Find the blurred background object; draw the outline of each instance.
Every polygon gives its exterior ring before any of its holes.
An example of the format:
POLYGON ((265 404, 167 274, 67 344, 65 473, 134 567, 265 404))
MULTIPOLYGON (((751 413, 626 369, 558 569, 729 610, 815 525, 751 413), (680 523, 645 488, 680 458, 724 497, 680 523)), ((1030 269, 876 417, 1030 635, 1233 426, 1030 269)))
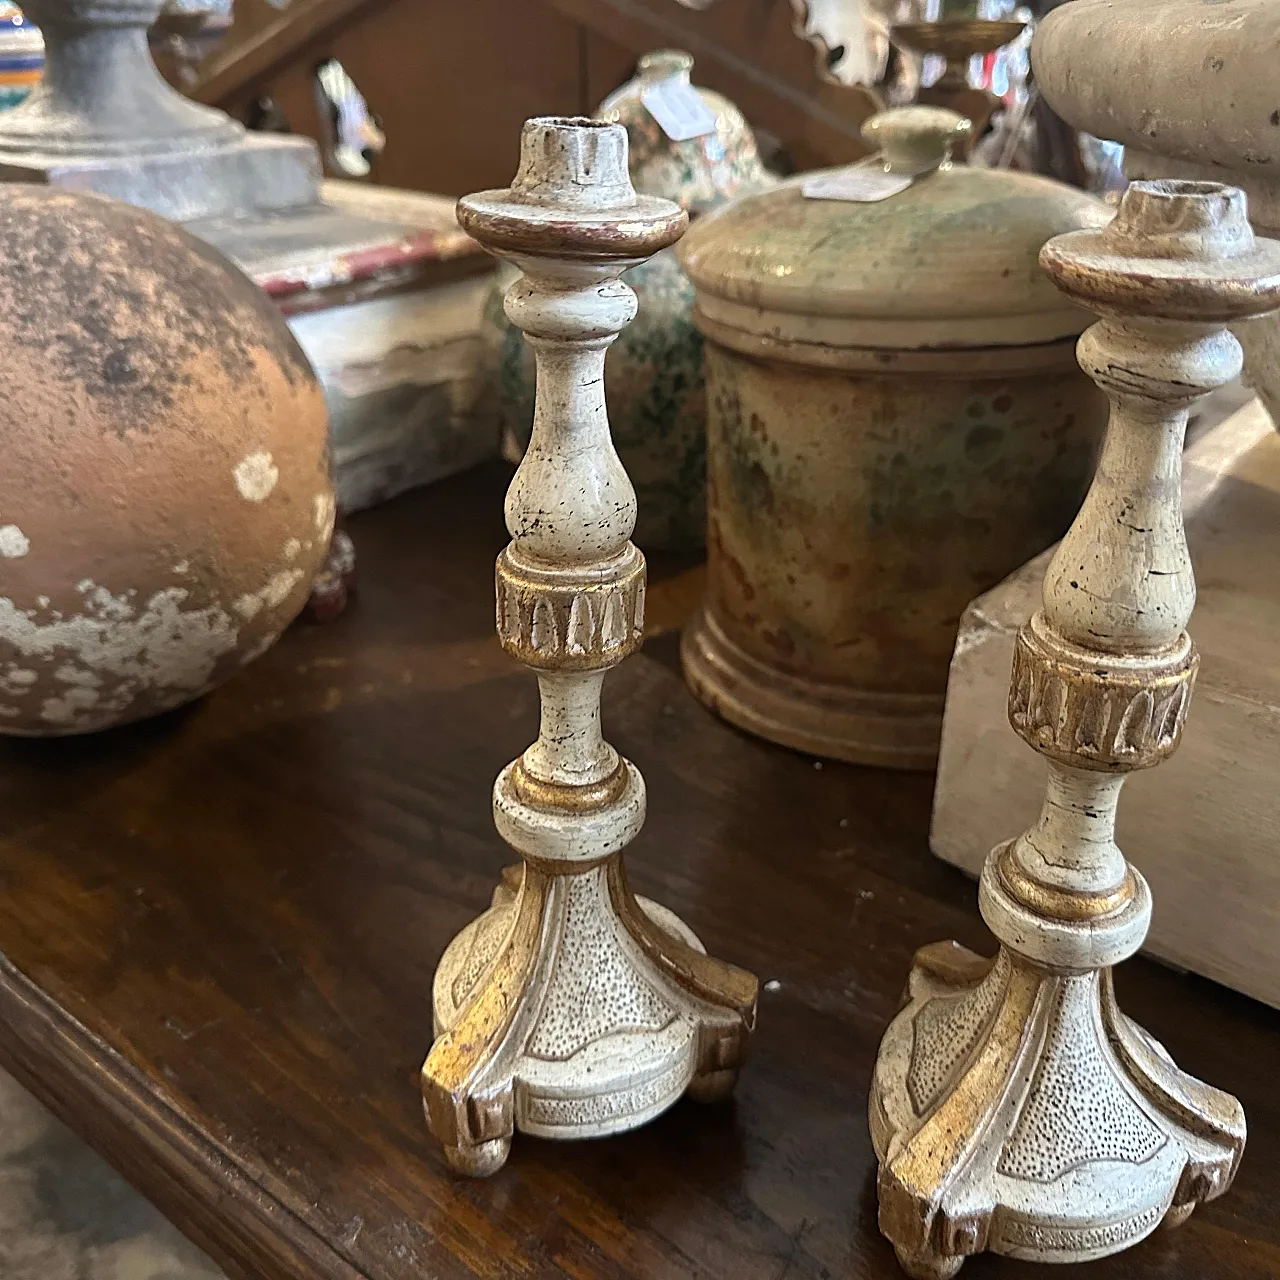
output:
MULTIPOLYGON (((692 5, 676 0, 481 0, 431 6, 428 27, 419 0, 294 0, 281 10, 266 0, 237 0, 234 25, 184 88, 198 101, 220 106, 243 121, 255 103, 268 98, 296 130, 325 146, 327 95, 316 93, 317 70, 336 60, 366 101, 368 113, 388 139, 385 149, 368 157, 371 182, 456 195, 506 182, 516 161, 515 142, 525 117, 542 114, 588 115, 634 73, 641 56, 672 45, 696 57, 700 84, 734 101, 763 141, 770 166, 786 171, 849 162, 867 154, 858 127, 880 104, 866 47, 864 3, 845 0, 759 4, 720 0, 692 5), (466 129, 450 126, 465 109, 466 129)), ((347 177, 325 154, 330 174, 347 177)))
POLYGON ((193 84, 198 75, 199 62, 222 40, 232 23, 232 0, 166 0, 149 33, 150 44, 157 60, 169 59, 178 83, 184 86, 193 84))
POLYGON ((0 1070, 0 1275, 9 1280, 221 1280, 224 1274, 113 1169, 4 1072, 0 1070))
POLYGON ((0 110, 16 106, 23 102, 40 80, 44 62, 44 42, 40 31, 29 22, 18 7, 6 1, 0 4, 0 110))

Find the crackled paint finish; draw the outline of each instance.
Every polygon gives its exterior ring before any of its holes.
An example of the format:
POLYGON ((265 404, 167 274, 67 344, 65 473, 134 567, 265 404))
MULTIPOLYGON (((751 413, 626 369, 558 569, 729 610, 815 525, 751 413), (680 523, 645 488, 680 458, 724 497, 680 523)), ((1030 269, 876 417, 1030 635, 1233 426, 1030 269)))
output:
POLYGON ((211 689, 272 643, 302 606, 328 541, 333 515, 323 399, 310 368, 274 308, 252 284, 215 251, 156 216, 93 196, 41 187, 0 188, 0 335, 9 376, 1 414, 7 459, 0 488, 0 733, 53 734, 94 731, 168 709, 211 689))
POLYGON ((620 278, 625 268, 676 241, 688 216, 671 202, 635 194, 626 175, 626 135, 619 125, 549 117, 525 123, 519 170, 511 188, 463 197, 458 221, 486 247, 512 256, 523 276, 507 293, 506 311, 537 352, 538 374, 533 436, 503 503, 511 542, 497 558, 496 624, 503 649, 538 675, 541 710, 539 739, 500 773, 493 790, 494 825, 525 863, 515 879, 504 878, 490 909, 448 945, 432 982, 436 1038, 421 1072, 426 1117, 455 1172, 486 1177, 505 1163, 516 1129, 549 1138, 578 1139, 619 1133, 649 1121, 687 1092, 710 1101, 732 1089, 755 1018, 756 982, 752 976, 707 956, 687 926, 655 904, 638 905, 626 885, 621 853, 643 827, 647 794, 641 774, 602 736, 600 701, 605 675, 643 642, 644 558, 629 539, 636 520, 636 495, 612 445, 605 395, 605 343, 635 318, 636 296, 620 278))
MULTIPOLYGON (((623 278, 638 296, 638 315, 609 348, 606 361, 608 409, 615 447, 634 484, 638 498, 637 545, 653 550, 700 552, 706 543, 706 407, 702 336, 693 323, 694 289, 671 248, 626 272, 623 278)), ((716 132, 677 143, 668 138, 641 99, 650 85, 670 77, 688 86, 693 58, 677 50, 660 50, 642 57, 639 74, 603 101, 595 118, 623 125, 627 131, 629 168, 635 190, 673 201, 694 215, 710 212, 737 196, 766 189, 777 181, 761 164, 755 138, 740 111, 727 98, 702 88, 695 89, 716 119, 716 132)), ((483 317, 482 334, 497 387, 503 431, 519 449, 527 448, 532 429, 535 388, 534 354, 503 312, 503 296, 519 272, 503 263, 483 317)))
POLYGON ((903 1007, 888 1029, 877 1058, 867 1110, 877 1159, 878 1224, 914 1280, 951 1280, 970 1255, 988 1250, 1027 1262, 1085 1263, 1135 1245, 1162 1223, 1171 1228, 1230 1187, 1244 1151, 1248 1127, 1237 1099, 1179 1070, 1162 1046, 1119 1010, 1110 969, 1141 948, 1152 916, 1151 891, 1116 843, 1117 806, 1126 775, 1158 766, 1178 748, 1200 659, 1187 632, 1197 594, 1182 516, 1182 455, 1189 410, 1201 397, 1239 376, 1243 352, 1224 324, 1280 307, 1280 244, 1252 238, 1242 191, 1205 182, 1139 182, 1129 186, 1109 227, 1060 235, 1043 246, 1040 261, 1055 285, 1100 315, 1078 342, 1079 365, 1110 399, 1110 419, 1091 488, 1043 574, 1042 606, 1018 629, 1007 702, 1010 727, 1048 763, 1043 805, 1034 825, 994 848, 983 865, 978 894, 980 913, 1001 947, 993 962, 946 941, 917 951, 903 1007))
POLYGON ((721 629, 750 656, 790 675, 857 689, 941 696, 961 614, 971 601, 1062 535, 1080 503, 1106 416, 1105 399, 1076 369, 1057 376, 913 379, 897 375, 823 373, 756 361, 711 344, 707 353, 709 377, 709 492, 708 605, 721 629))
MULTIPOLYGON (((706 542, 706 409, 702 338, 692 323, 694 291, 672 250, 665 250, 623 276, 639 298, 638 316, 618 337, 606 356, 606 396, 615 447, 636 488, 639 506, 636 543, 651 549, 700 550, 706 542)), ((515 273, 509 268, 501 272, 487 311, 491 342, 499 351, 499 384, 506 427, 521 449, 527 448, 532 428, 535 381, 533 352, 502 313, 502 298, 515 273)))

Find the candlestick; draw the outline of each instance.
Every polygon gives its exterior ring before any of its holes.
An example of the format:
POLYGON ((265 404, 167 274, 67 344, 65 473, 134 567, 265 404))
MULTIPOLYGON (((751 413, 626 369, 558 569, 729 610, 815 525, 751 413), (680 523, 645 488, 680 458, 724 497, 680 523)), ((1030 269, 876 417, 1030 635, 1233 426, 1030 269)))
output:
POLYGON ((421 1077, 428 1121, 454 1170, 483 1177, 506 1161, 514 1129, 559 1139, 599 1136, 633 1128, 663 1111, 685 1092, 710 1100, 731 1091, 755 1020, 756 979, 707 955, 695 935, 668 910, 631 894, 620 853, 642 828, 646 800, 642 775, 601 736, 600 698, 604 675, 642 644, 645 561, 629 539, 636 517, 635 493, 611 443, 603 389, 605 349, 636 313, 636 297, 619 275, 680 237, 688 217, 671 201, 636 195, 628 176, 625 128, 583 119, 545 118, 525 123, 520 165, 511 189, 463 197, 458 206, 460 225, 491 251, 512 261, 523 273, 507 293, 504 309, 536 351, 537 391, 532 440, 507 494, 505 514, 512 541, 497 562, 497 628, 504 648, 537 673, 543 710, 538 740, 499 775, 493 793, 497 829, 524 861, 495 892, 493 906, 450 944, 434 979, 436 1039, 421 1077))
POLYGON ((1133 183, 1109 227, 1057 236, 1042 251, 1041 264, 1064 292, 1103 317, 1079 339, 1079 362, 1112 400, 1111 419, 1093 485, 1044 576, 1043 607, 1018 633, 1008 711, 1013 729, 1048 761, 1049 778, 1041 817, 1029 831, 993 850, 981 876, 979 908, 1002 946, 992 962, 951 943, 925 947, 916 957, 905 1004, 879 1049, 870 1107, 879 1173, 880 1224, 909 1274, 931 1280, 955 1275, 967 1255, 987 1250, 1033 1261, 1077 1262, 1117 1252, 1227 1190, 1246 1142, 1244 1114, 1237 1100, 1179 1070, 1161 1046, 1117 1008, 1110 968, 1140 948, 1152 913, 1148 885, 1115 844, 1113 824, 1126 774, 1161 763, 1179 744, 1199 659, 1185 629, 1196 597, 1180 502, 1181 452, 1190 405, 1240 372, 1241 352, 1226 323, 1280 307, 1280 243, 1253 239, 1241 191, 1211 183, 1133 183))

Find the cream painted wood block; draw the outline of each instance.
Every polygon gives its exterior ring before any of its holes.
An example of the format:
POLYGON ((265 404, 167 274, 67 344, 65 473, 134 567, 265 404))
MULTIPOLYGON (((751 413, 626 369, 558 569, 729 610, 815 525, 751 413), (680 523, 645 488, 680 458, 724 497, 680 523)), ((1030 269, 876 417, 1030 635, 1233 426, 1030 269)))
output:
POLYGON ((600 696, 605 673, 641 646, 644 632, 645 561, 630 539, 636 520, 636 494, 611 443, 604 391, 605 350, 636 313, 636 294, 619 276, 682 235, 688 217, 672 202, 635 194, 628 175, 626 130, 618 124, 552 117, 525 123, 519 169, 511 188, 464 197, 458 208, 463 229, 523 272, 506 294, 505 310, 536 352, 537 390, 532 438, 507 494, 504 514, 513 541, 497 560, 496 624, 503 647, 538 675, 542 713, 539 739, 498 776, 492 798, 497 831, 524 859, 494 894, 492 908, 455 937, 442 958, 433 986, 436 1039, 421 1072, 427 1120, 455 1171, 483 1177, 505 1163, 515 1129, 554 1138, 590 1138, 633 1129, 672 1105, 685 1092, 707 1101, 732 1090, 755 1017, 757 979, 706 955, 697 937, 669 911, 630 894, 620 854, 644 824, 646 796, 643 778, 601 735, 600 696))
POLYGON ((346 514, 361 510, 408 490, 460 471, 498 454, 497 430, 484 410, 480 372, 481 314, 494 278, 486 273, 291 316, 289 324, 323 383, 329 410, 335 486, 340 505, 346 514))
MULTIPOLYGON (((1188 541, 1199 581, 1194 636, 1201 656, 1194 708, 1179 751, 1161 768, 1130 779, 1117 823, 1118 843, 1149 882, 1158 904, 1144 950, 1280 1008, 1280 790, 1275 783, 1280 751, 1280 563, 1275 552, 1280 524, 1280 441, 1261 402, 1254 400, 1205 434, 1185 454, 1183 496, 1188 541)), ((1017 630, 1037 608, 1044 569, 1052 552, 1046 552, 971 604, 962 620, 949 682, 931 836, 935 854, 977 876, 990 848, 1010 829, 1035 820, 1046 768, 1009 730, 1004 700, 1017 630)))
MULTIPOLYGON (((1039 810, 1021 836, 996 844, 981 868, 978 905, 1001 948, 992 961, 945 942, 918 952, 906 1002, 882 1041, 870 1095, 870 1124, 879 1163, 880 1224, 909 1274, 927 1280, 954 1276, 967 1256, 987 1250, 1030 1261, 1079 1263, 1133 1246, 1161 1224, 1174 1225, 1231 1185, 1245 1145, 1245 1119, 1236 1099, 1180 1071, 1162 1047, 1118 1009, 1110 970, 1141 947, 1153 915, 1151 888, 1116 843, 1117 806, 1127 776, 1163 764, 1178 749, 1200 660, 1187 630, 1197 595, 1180 502, 1184 437, 1191 405, 1240 374, 1243 353, 1227 324, 1280 307, 1280 243, 1253 238, 1242 191, 1207 182, 1136 182, 1128 189, 1110 226, 1055 237, 1041 250, 1040 264, 1063 292, 1102 317, 1078 341, 1078 361, 1111 400, 1111 418, 1092 484, 1072 526, 1044 565, 1040 605, 1016 633, 1007 696, 1009 724, 1048 764, 1039 810)), ((1212 868, 1216 842, 1198 854, 1212 868)))

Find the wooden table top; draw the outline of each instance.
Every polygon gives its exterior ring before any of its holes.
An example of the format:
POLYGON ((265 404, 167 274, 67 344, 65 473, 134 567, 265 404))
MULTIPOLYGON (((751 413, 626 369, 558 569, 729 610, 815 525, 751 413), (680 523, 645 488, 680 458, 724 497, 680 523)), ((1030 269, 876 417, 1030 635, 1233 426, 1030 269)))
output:
MULTIPOLYGON (((674 634, 658 637, 606 682, 605 729, 648 779, 649 822, 627 857, 635 889, 677 909, 715 953, 755 971, 764 981, 755 1047, 733 1102, 709 1108, 686 1102, 630 1136, 564 1145, 518 1135, 508 1166, 487 1182, 452 1179, 423 1122, 416 1076, 431 1039, 430 986, 435 963, 450 937, 485 905, 509 853, 491 827, 491 779, 536 734, 536 682, 501 654, 493 634, 491 560, 505 540, 500 511, 506 472, 495 464, 354 518, 362 566, 358 606, 330 626, 298 629, 227 688, 164 720, 83 740, 0 742, 0 1059, 230 1271, 259 1280, 384 1280, 533 1277, 735 1280, 859 1280, 900 1274, 875 1225, 874 1162, 864 1112, 873 1057, 918 945, 948 936, 990 950, 972 884, 927 853, 931 779, 817 762, 734 732, 696 704, 679 677, 674 634)), ((1081 1272, 1092 1280, 1280 1277, 1280 1015, 1200 980, 1134 960, 1117 977, 1121 1000, 1191 1070, 1243 1099, 1252 1133, 1235 1188, 1182 1226, 1081 1272)), ((1029 1265, 979 1258, 963 1271, 974 1280, 1030 1276, 1029 1265)))

